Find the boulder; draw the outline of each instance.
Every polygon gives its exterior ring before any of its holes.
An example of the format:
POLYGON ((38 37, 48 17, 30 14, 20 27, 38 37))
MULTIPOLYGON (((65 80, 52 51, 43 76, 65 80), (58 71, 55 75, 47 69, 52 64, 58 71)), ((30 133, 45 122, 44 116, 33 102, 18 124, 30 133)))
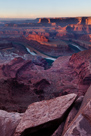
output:
POLYGON ((17 126, 20 121, 23 114, 15 113, 14 112, 10 113, 2 110, 0 110, 0 135, 3 136, 12 136, 17 126))
POLYGON ((81 107, 79 111, 73 120, 69 125, 67 129, 62 135, 63 136, 76 136, 78 135, 81 136, 79 135, 84 136, 90 136, 91 134, 91 86, 90 86, 83 100, 81 107))
POLYGON ((76 115, 79 110, 80 107, 83 99, 83 96, 80 96, 74 103, 72 106, 72 108, 67 117, 67 120, 65 117, 66 121, 62 122, 55 132, 54 132, 52 136, 61 136, 62 134, 63 132, 64 134, 63 130, 66 131, 69 125, 72 121, 76 115))
POLYGON ((91 100, 90 100, 84 109, 82 113, 83 116, 87 119, 91 126, 91 100))
POLYGON ((82 96, 78 97, 78 98, 74 103, 72 106, 72 108, 70 112, 69 113, 64 126, 64 130, 63 128, 64 132, 63 133, 66 131, 70 124, 77 114, 79 110, 83 100, 84 96, 82 96))
POLYGON ((87 119, 81 114, 78 116, 77 117, 73 123, 68 129, 64 135, 61 136, 91 136, 91 126, 87 119))
POLYGON ((84 97, 83 101, 81 105, 80 111, 84 108, 91 99, 91 85, 90 85, 84 97))
POLYGON ((51 135, 63 120, 65 116, 66 112, 68 112, 69 107, 70 107, 75 100, 77 96, 76 94, 71 94, 64 96, 55 98, 50 100, 38 102, 31 104, 28 108, 24 114, 24 115, 21 120, 16 129, 14 136, 29 136, 27 135, 36 136, 36 135, 43 136, 47 136, 51 135))

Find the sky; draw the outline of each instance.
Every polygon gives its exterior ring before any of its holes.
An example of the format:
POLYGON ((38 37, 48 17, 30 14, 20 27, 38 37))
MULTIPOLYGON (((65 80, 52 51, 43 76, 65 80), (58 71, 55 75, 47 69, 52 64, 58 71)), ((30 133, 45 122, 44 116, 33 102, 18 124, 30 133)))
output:
POLYGON ((87 16, 91 16, 91 0, 0 0, 0 18, 34 18, 51 17, 70 17, 87 16))

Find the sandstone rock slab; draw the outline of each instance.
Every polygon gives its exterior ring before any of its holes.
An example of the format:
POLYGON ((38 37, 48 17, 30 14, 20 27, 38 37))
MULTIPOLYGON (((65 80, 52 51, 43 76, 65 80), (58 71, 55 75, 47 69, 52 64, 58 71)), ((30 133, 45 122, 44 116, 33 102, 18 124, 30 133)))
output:
POLYGON ((81 114, 76 118, 76 120, 74 122, 66 132, 63 136, 91 136, 91 127, 87 119, 81 114))
POLYGON ((61 135, 64 136, 91 136, 91 87, 90 85, 89 89, 88 89, 86 94, 84 98, 80 109, 76 116, 73 120, 68 127, 67 131, 61 135))
POLYGON ((39 136, 47 136, 53 133, 52 131, 55 130, 62 121, 63 120, 63 116, 64 116, 66 112, 75 100, 77 96, 76 94, 70 94, 68 95, 59 97, 49 100, 38 102, 31 104, 26 111, 19 124, 16 129, 14 136, 21 136, 19 135, 24 136, 29 135, 34 136, 39 134, 39 136))

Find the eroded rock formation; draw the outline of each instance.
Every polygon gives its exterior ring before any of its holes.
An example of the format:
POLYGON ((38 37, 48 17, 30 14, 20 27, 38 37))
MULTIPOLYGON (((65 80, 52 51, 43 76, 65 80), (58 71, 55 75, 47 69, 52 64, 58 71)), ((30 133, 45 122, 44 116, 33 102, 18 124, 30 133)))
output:
POLYGON ((20 58, 16 58, 9 62, 0 65, 0 100, 1 98, 0 108, 3 109, 10 111, 14 111, 23 112, 25 111, 27 106, 32 103, 38 101, 46 99, 50 99, 59 96, 71 93, 75 93, 79 96, 84 95, 86 92, 88 88, 91 83, 91 74, 90 67, 91 55, 91 50, 87 50, 73 55, 70 57, 71 56, 60 57, 54 62, 52 67, 49 69, 45 70, 45 62, 41 60, 39 61, 38 62, 38 58, 34 60, 33 58, 24 59, 20 58))
POLYGON ((39 18, 39 22, 37 23, 60 23, 73 24, 82 24, 91 25, 91 17, 78 17, 76 18, 39 18))
MULTIPOLYGON (((45 70, 43 66, 39 64, 37 59, 33 60, 28 57, 27 59, 20 58, 16 58, 9 62, 2 65, 0 65, 0 109, 12 112, 12 111, 23 112, 24 114, 21 120, 20 114, 18 114, 20 123, 15 125, 13 130, 12 123, 11 121, 12 134, 17 126, 14 136, 25 136, 30 135, 36 136, 37 133, 43 136, 54 135, 52 136, 57 136, 61 134, 62 136, 71 135, 91 135, 90 127, 89 122, 90 124, 90 111, 91 87, 89 88, 91 81, 90 60, 91 62, 91 50, 87 50, 71 55, 73 56, 66 56, 60 57, 55 61, 50 69, 45 70), (76 98, 76 93, 79 98, 73 103, 76 98), (70 107, 70 113, 66 110, 70 107), (85 95, 84 100, 82 95, 85 95), (69 94, 74 92, 75 94, 69 94), (39 103, 41 100, 45 100, 39 103), (66 117, 68 119, 65 121, 66 117), (83 132, 81 128, 83 128, 83 132)), ((10 128, 6 126, 5 134, 10 131, 10 128)), ((12 113, 3 112, 5 116, 12 115, 12 113)), ((4 134, 4 130, 2 126, 1 128, 2 136, 6 136, 4 134)), ((3 124, 7 124, 6 119, 3 124)), ((14 118, 10 118, 10 120, 13 120, 14 118)), ((42 65, 42 60, 41 63, 42 65)))
POLYGON ((48 38, 42 35, 34 34, 29 34, 28 37, 25 38, 28 40, 34 40, 40 42, 48 42, 50 40, 48 38))

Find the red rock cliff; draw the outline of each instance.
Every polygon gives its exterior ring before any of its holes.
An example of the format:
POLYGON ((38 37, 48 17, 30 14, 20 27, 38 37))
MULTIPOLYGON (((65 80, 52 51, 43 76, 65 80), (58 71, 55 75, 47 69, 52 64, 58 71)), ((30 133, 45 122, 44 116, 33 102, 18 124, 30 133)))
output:
POLYGON ((34 34, 29 34, 28 37, 25 38, 28 40, 34 40, 40 42, 48 42, 49 41, 48 38, 42 35, 34 34))
POLYGON ((91 25, 91 17, 75 17, 73 18, 39 18, 39 22, 37 23, 62 23, 65 24, 63 23, 74 24, 78 24, 91 25))

